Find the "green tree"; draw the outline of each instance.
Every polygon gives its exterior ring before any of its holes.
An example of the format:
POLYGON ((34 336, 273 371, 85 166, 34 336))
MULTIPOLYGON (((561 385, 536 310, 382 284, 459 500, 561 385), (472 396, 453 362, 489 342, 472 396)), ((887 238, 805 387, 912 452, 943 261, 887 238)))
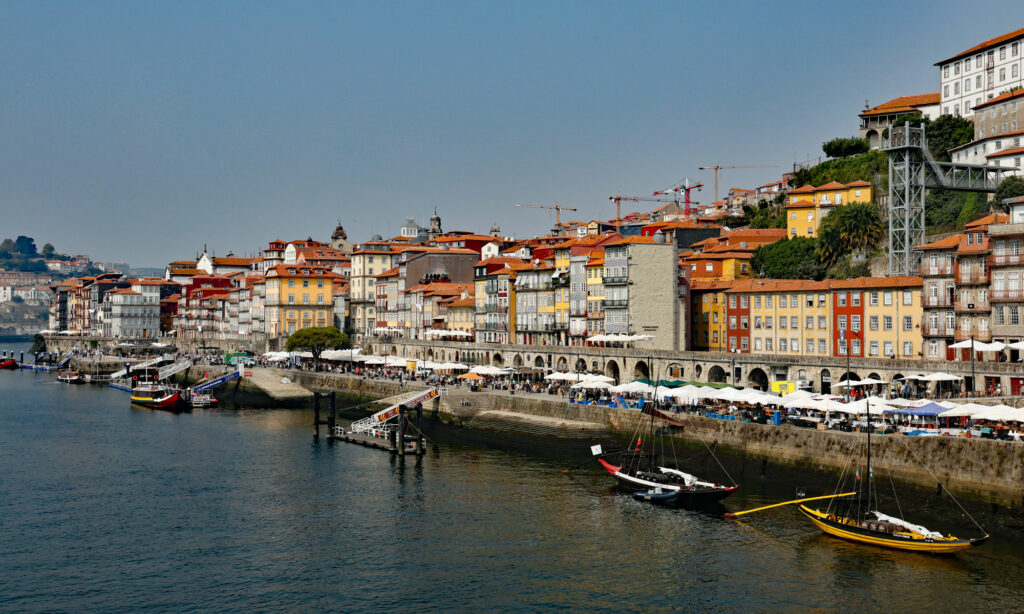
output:
POLYGON ((29 352, 33 354, 40 353, 46 351, 46 340, 44 336, 40 333, 36 333, 33 337, 33 342, 29 352))
POLYGON ((836 208, 823 219, 819 227, 817 241, 817 255, 825 266, 830 266, 836 263, 842 255, 855 251, 868 252, 876 247, 885 235, 886 225, 882 218, 880 207, 873 203, 853 203, 836 208))
POLYGON ((5 238, 0 244, 0 251, 6 252, 10 253, 16 251, 16 245, 14 241, 9 238, 5 238))
POLYGON ((813 167, 798 170, 790 181, 790 187, 795 188, 807 185, 819 186, 832 181, 836 181, 844 184, 859 180, 872 182, 877 190, 882 190, 886 187, 884 183, 887 179, 888 167, 888 157, 886 153, 879 150, 873 150, 865 153, 827 160, 813 167), (875 181, 876 177, 880 178, 882 184, 875 181))
POLYGON ((15 241, 15 251, 28 257, 34 257, 38 255, 37 249, 34 241, 31 237, 23 236, 18 236, 15 241))
POLYGON ((42 249, 42 254, 44 257, 51 258, 55 253, 55 247, 50 243, 46 243, 42 249))
POLYGON ((825 273, 825 267, 819 261, 815 253, 816 243, 815 239, 804 237, 794 237, 758 247, 754 252, 751 259, 751 269, 760 277, 776 279, 806 279, 821 280, 825 273))
POLYGON ((869 151, 870 147, 867 140, 854 137, 845 138, 841 137, 824 142, 822 146, 823 151, 829 158, 838 158, 865 153, 869 151))
POLYGON ((949 150, 971 142, 974 137, 974 131, 973 124, 964 118, 947 114, 939 117, 926 125, 926 135, 929 149, 936 160, 950 162, 949 150))
POLYGON ((1006 211, 1006 206, 1002 203, 1005 199, 1024 196, 1024 178, 1017 176, 1011 176, 1002 180, 995 192, 993 200, 994 206, 1000 210, 1006 211))
POLYGON ((350 346, 349 337, 334 327, 312 327, 298 330, 290 335, 286 343, 286 351, 308 351, 312 353, 314 360, 318 361, 323 351, 331 349, 344 349, 350 346))

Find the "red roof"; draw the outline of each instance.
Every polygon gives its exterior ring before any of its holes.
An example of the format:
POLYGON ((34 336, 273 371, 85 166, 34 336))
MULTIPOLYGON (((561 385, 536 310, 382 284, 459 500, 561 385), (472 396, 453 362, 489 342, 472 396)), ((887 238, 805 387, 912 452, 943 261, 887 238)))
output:
POLYGON ((1024 88, 1019 88, 1002 94, 975 106, 974 108, 977 109, 990 106, 996 104, 1018 97, 1024 96, 1024 88))
POLYGON ((859 116, 863 117, 872 115, 895 114, 915 111, 917 106, 931 105, 940 103, 940 92, 899 97, 861 112, 859 116))
POLYGON ((935 67, 946 63, 975 53, 1019 37, 1024 37, 1024 28, 1023 28, 1004 35, 984 41, 984 42, 959 53, 945 60, 934 63, 935 67))

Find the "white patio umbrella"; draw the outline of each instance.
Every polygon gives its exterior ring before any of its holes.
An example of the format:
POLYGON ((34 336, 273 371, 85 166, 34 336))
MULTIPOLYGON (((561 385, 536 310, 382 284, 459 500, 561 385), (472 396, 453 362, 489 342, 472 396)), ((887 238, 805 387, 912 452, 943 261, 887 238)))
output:
POLYGON ((973 420, 984 420, 1004 422, 1015 422, 1024 423, 1024 409, 1010 407, 1005 405, 992 407, 971 416, 973 420))
POLYGON ((959 381, 963 379, 963 377, 943 372, 937 372, 918 378, 922 381, 959 381))
POLYGON ((606 382, 596 381, 593 380, 589 381, 582 381, 569 387, 572 389, 607 389, 612 388, 610 384, 606 382))
POLYGON ((973 349, 976 351, 986 352, 993 351, 1001 351, 1007 347, 1006 344, 998 341, 989 343, 968 339, 949 346, 952 349, 971 349, 973 343, 973 349))

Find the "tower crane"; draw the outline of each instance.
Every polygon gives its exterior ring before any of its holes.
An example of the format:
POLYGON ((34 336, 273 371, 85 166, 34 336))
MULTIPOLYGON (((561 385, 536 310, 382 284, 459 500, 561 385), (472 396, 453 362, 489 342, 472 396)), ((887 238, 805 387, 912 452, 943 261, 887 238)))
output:
POLYGON ((678 194, 681 192, 685 193, 685 215, 688 219, 691 214, 691 204, 697 204, 691 201, 690 194, 693 189, 702 190, 703 184, 699 182, 693 185, 688 177, 682 180, 679 185, 665 190, 654 192, 654 195, 663 195, 671 193, 676 194, 676 202, 678 202, 678 194))
POLYGON ((724 169, 751 168, 774 168, 779 165, 721 165, 718 161, 713 165, 699 167, 699 170, 714 170, 715 198, 716 203, 719 199, 719 185, 718 176, 719 170, 724 169))
POLYGON ((625 196, 618 194, 608 198, 616 203, 616 231, 619 232, 621 227, 621 212, 620 210, 622 201, 638 202, 642 201, 647 202, 678 202, 678 199, 666 198, 639 197, 633 196, 625 196))
POLYGON ((553 206, 533 204, 515 204, 516 207, 536 208, 543 209, 554 210, 556 214, 556 227, 561 228, 560 214, 562 210, 569 211, 577 211, 577 208, 566 207, 559 205, 557 200, 553 206))

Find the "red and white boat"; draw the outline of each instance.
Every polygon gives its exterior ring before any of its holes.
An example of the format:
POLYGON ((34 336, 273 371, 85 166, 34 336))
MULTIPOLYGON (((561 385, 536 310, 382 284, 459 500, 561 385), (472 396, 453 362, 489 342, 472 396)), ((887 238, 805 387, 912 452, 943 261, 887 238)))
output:
POLYGON ((18 368, 17 362, 13 359, 0 360, 0 370, 14 370, 18 368))
POLYGON ((130 394, 131 403, 150 408, 177 411, 183 407, 181 390, 174 386, 163 383, 159 380, 159 369, 146 368, 141 370, 132 372, 132 382, 130 394))

